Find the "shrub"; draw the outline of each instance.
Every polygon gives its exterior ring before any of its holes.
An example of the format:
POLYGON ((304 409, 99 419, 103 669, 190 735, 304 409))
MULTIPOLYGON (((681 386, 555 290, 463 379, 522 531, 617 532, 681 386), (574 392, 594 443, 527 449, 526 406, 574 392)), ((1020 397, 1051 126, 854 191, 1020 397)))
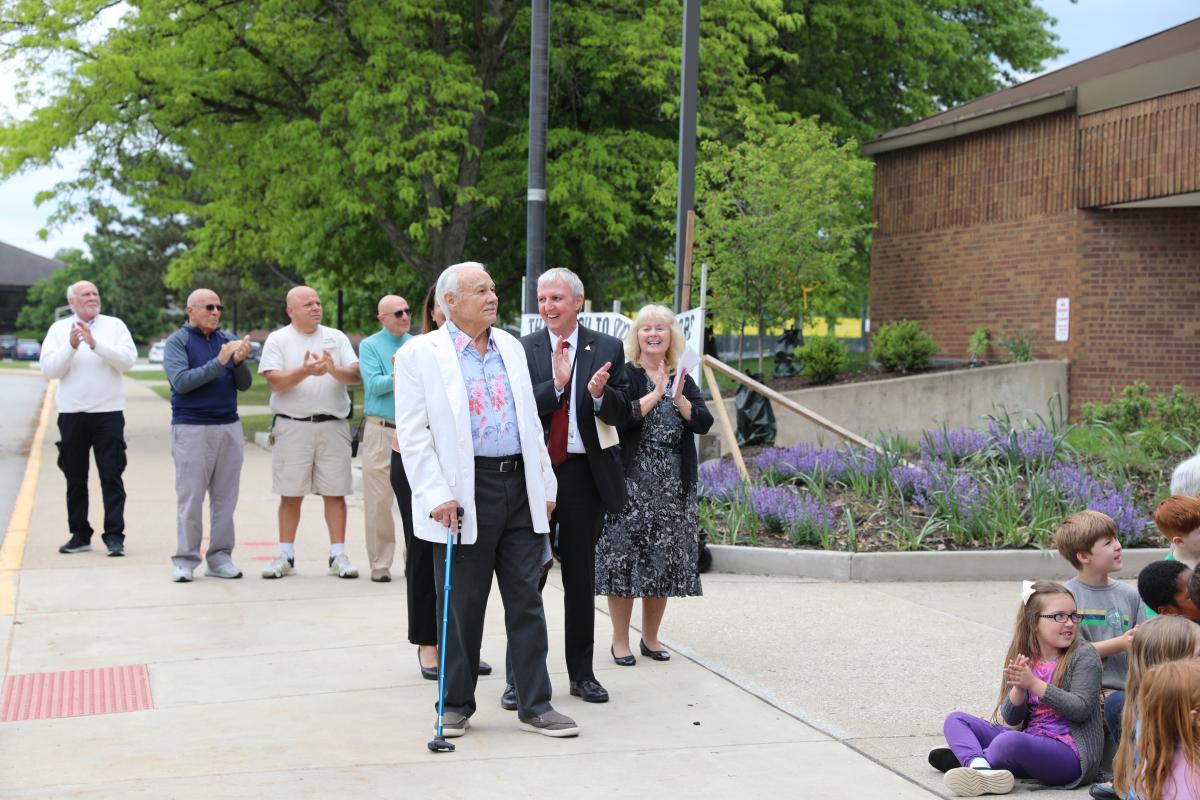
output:
POLYGON ((829 383, 845 370, 848 363, 848 354, 845 346, 833 336, 811 338, 797 351, 802 364, 801 374, 819 384, 829 383))
POLYGON ((1154 406, 1149 394, 1149 388, 1144 381, 1136 381, 1122 389, 1121 393, 1108 403, 1085 403, 1082 408, 1085 419, 1090 423, 1105 423, 1119 431, 1127 433, 1140 429, 1149 416, 1154 406))
POLYGON ((985 326, 978 326, 971 336, 967 348, 967 352, 972 361, 981 360, 986 354, 990 347, 990 330, 985 326))
POLYGON ((1019 329, 1000 341, 1000 345, 1008 351, 1013 361, 1019 363, 1034 361, 1032 339, 1023 330, 1019 329))
POLYGON ((883 325, 874 336, 872 342, 872 354, 881 367, 887 371, 904 373, 926 367, 936 348, 930 336, 922 330, 916 322, 908 320, 901 320, 883 325))

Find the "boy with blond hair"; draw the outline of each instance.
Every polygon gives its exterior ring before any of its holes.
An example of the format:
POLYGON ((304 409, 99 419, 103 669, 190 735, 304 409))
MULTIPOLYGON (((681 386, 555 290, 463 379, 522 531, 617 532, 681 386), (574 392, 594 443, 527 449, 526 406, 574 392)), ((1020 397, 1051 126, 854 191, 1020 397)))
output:
POLYGON ((1107 689, 1123 690, 1125 683, 1129 650, 1135 626, 1146 619, 1137 589, 1109 577, 1123 568, 1122 551, 1115 522, 1106 514, 1091 509, 1067 516, 1055 535, 1055 546, 1076 571, 1076 576, 1064 583, 1074 596, 1079 612, 1084 617, 1079 627, 1083 637, 1094 645, 1104 662, 1102 686, 1107 689))
POLYGON ((1103 662, 1101 681, 1104 717, 1110 732, 1115 734, 1119 731, 1120 717, 1123 708, 1129 649, 1137 626, 1146 619, 1144 606, 1137 589, 1129 585, 1110 578, 1122 568, 1122 550, 1115 521, 1103 512, 1087 510, 1072 514, 1065 519, 1055 535, 1055 544, 1059 552, 1075 569, 1076 575, 1064 584, 1074 597, 1081 620, 1079 630, 1084 639, 1092 643, 1103 662))

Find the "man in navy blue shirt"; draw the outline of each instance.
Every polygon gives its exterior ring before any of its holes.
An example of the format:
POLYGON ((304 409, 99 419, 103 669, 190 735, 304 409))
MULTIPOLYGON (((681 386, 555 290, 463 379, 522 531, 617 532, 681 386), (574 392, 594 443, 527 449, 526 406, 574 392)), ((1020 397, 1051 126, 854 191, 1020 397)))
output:
POLYGON ((215 291, 197 288, 187 299, 188 321, 166 341, 163 364, 172 389, 171 445, 176 471, 177 514, 177 550, 173 558, 175 582, 192 582, 194 569, 200 564, 204 494, 210 497, 211 533, 206 555, 208 577, 241 578, 242 574, 230 557, 235 541, 233 517, 238 498, 243 454, 243 431, 237 411, 236 392, 248 389, 253 379, 245 361, 250 349, 249 336, 239 340, 219 328, 223 307, 215 291))

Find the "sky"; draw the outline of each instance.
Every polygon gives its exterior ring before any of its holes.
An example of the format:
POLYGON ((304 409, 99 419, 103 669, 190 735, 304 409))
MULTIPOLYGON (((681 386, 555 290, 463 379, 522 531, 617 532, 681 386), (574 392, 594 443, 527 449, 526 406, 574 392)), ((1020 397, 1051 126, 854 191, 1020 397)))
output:
MULTIPOLYGON (((1059 21, 1054 29, 1060 38, 1059 45, 1068 51, 1065 55, 1046 65, 1045 71, 1051 71, 1164 30, 1200 16, 1200 4, 1195 0, 1077 0, 1039 0, 1039 4, 1059 21)), ((49 257, 62 248, 86 248, 82 237, 94 228, 88 220, 71 223, 50 232, 44 241, 37 234, 46 224, 51 210, 49 202, 38 208, 33 199, 38 193, 74 176, 84 157, 73 152, 60 158, 58 166, 45 168, 20 175, 0 184, 0 241, 49 257)), ((0 63, 0 108, 4 117, 23 117, 30 109, 18 106, 14 94, 14 76, 9 63, 0 63)))

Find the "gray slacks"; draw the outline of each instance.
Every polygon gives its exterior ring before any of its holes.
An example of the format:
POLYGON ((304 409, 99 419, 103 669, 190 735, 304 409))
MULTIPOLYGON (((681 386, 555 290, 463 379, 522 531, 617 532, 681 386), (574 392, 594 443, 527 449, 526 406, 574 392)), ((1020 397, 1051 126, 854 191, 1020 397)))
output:
MULTIPOLYGON (((502 600, 519 715, 524 718, 540 715, 550 710, 552 689, 547 667, 547 628, 538 583, 545 552, 544 536, 533 532, 523 470, 505 473, 476 468, 475 473, 475 504, 480 513, 476 543, 454 547, 450 607, 446 638, 442 643, 445 655, 445 709, 470 717, 477 708, 475 696, 485 612, 494 572, 502 600)), ((434 544, 434 566, 439 632, 443 614, 446 544, 434 544)))
POLYGON ((174 424, 171 429, 171 443, 176 472, 177 516, 177 550, 172 560, 177 567, 194 568, 201 563, 200 551, 203 529, 203 504, 206 491, 210 501, 211 531, 206 557, 209 568, 231 562, 231 553, 235 543, 234 514, 238 499, 244 446, 242 424, 238 422, 219 425, 174 424))

